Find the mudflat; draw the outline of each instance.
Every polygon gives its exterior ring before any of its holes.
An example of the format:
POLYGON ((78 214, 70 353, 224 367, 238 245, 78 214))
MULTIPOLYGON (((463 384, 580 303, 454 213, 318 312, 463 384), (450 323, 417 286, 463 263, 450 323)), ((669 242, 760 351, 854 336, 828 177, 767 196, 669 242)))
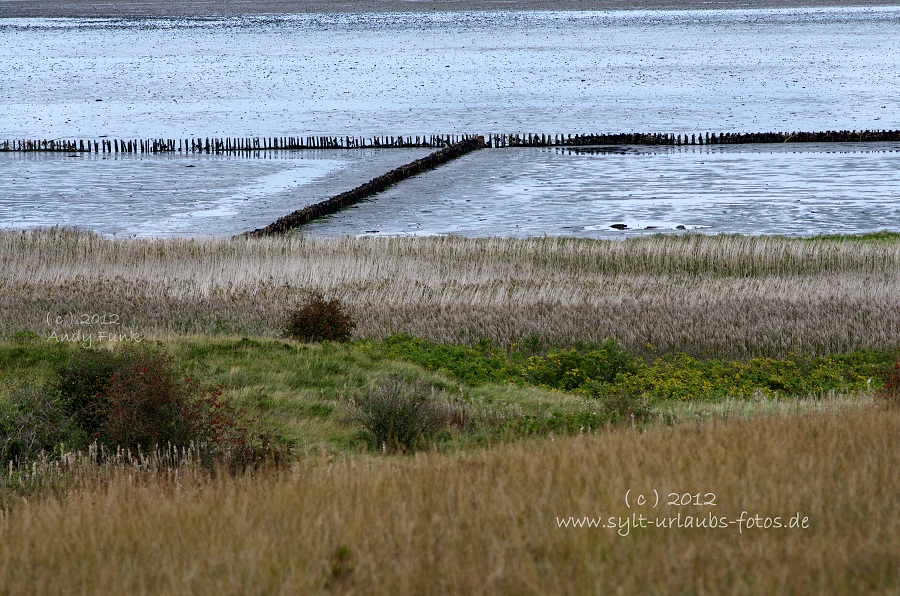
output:
POLYGON ((391 12, 518 10, 536 11, 559 10, 666 10, 778 8, 817 6, 887 6, 900 4, 897 0, 559 0, 361 0, 353 1, 331 0, 164 0, 144 1, 110 0, 106 1, 90 0, 0 0, 0 18, 57 17, 89 18, 192 17, 252 14, 391 12))

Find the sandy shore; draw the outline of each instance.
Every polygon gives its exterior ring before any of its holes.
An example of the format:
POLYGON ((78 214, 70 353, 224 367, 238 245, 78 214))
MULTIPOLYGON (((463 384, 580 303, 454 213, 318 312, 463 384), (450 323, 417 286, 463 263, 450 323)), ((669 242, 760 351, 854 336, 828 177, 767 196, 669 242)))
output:
POLYGON ((163 0, 134 2, 126 1, 68 0, 64 1, 42 0, 0 0, 0 18, 47 17, 161 17, 283 13, 409 12, 499 10, 620 10, 643 9, 651 10, 767 8, 813 6, 880 6, 899 5, 898 0, 605 0, 365 0, 352 1, 330 0, 163 0))

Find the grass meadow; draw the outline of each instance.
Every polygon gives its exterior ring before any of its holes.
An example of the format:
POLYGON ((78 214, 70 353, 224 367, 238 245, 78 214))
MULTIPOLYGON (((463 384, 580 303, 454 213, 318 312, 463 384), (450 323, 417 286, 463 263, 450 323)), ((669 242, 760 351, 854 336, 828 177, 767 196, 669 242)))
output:
MULTIPOLYGON (((49 421, 65 369, 86 353, 139 346, 163 354, 187 388, 211 387, 283 448, 290 457, 239 470, 207 465, 190 449, 104 451, 82 434, 29 459, 9 459, 0 472, 0 594, 137 593, 436 593, 569 594, 573 593, 896 594, 900 589, 900 358, 900 234, 807 238, 662 236, 620 241, 561 239, 376 238, 311 241, 299 236, 276 239, 110 239, 79 231, 0 232, 0 440, 34 440, 28 426, 49 421), (360 398, 389 385, 426 388, 426 399, 441 403, 442 426, 408 450, 393 451, 354 417, 360 398), (285 336, 288 313, 316 293, 338 300, 357 323, 350 342, 305 343, 285 336)), ((125 358, 135 387, 168 387, 164 378, 125 358)), ((130 385, 121 383, 111 395, 128 395, 130 385)))

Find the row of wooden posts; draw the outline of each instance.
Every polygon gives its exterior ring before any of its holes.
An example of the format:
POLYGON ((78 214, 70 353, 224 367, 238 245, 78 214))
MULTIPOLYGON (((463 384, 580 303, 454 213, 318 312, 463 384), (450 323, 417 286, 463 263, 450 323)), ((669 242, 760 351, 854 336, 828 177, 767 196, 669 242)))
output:
POLYGON ((174 153, 204 153, 208 154, 239 153, 276 150, 380 148, 441 148, 472 138, 475 135, 420 135, 415 136, 336 137, 326 136, 288 137, 235 137, 221 138, 199 137, 180 139, 152 139, 144 140, 130 139, 72 140, 33 140, 25 139, 7 140, 0 143, 0 151, 33 152, 57 152, 111 154, 174 153))
MULTIPOLYGON (((438 135, 351 137, 312 136, 300 137, 251 137, 163 139, 39 140, 19 139, 2 141, 0 151, 15 152, 52 152, 114 154, 201 153, 210 154, 237 153, 278 150, 383 148, 441 148, 472 139, 475 135, 438 135)), ((679 134, 667 133, 575 134, 490 134, 486 136, 485 147, 531 147, 617 145, 659 145, 668 146, 806 142, 869 142, 900 141, 900 130, 871 130, 857 131, 843 130, 838 131, 804 132, 732 133, 679 134)))
POLYGON ((490 135, 487 140, 490 147, 529 147, 619 145, 652 145, 673 146, 803 142, 807 143, 830 142, 871 142, 900 141, 900 130, 869 130, 859 131, 843 130, 837 131, 803 132, 733 133, 678 134, 666 133, 579 134, 559 135, 536 134, 490 135))

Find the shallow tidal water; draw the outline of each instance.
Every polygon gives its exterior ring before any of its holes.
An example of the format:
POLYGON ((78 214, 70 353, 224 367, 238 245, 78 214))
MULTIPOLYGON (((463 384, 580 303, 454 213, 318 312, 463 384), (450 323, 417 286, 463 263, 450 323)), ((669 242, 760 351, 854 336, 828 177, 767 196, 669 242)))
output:
MULTIPOLYGON (((188 19, 0 19, 0 138, 144 138, 204 136, 413 135, 464 133, 750 132, 841 129, 900 129, 900 7, 674 11, 416 13, 337 15, 266 15, 188 19)), ((897 143, 864 145, 614 148, 590 153, 556 149, 484 150, 401 184, 367 202, 307 227, 311 236, 386 234, 540 235, 615 236, 671 231, 806 234, 900 229, 897 143)), ((0 153, 0 228, 73 225, 115 235, 229 235, 265 225, 285 214, 353 187, 383 172, 424 155, 427 150, 274 152, 255 157, 191 155, 105 157, 0 153)))
POLYGON ((251 156, 221 155, 108 155, 84 154, 0 153, 0 227, 22 229, 52 226, 74 226, 109 235, 140 236, 217 236, 232 235, 263 226, 292 211, 326 199, 338 188, 345 190, 357 186, 386 171, 427 154, 428 150, 365 150, 312 150, 297 152, 257 152, 251 156))
POLYGON ((32 138, 236 136, 371 135, 531 132, 556 133, 743 131, 749 132, 900 127, 900 7, 828 8, 746 10, 565 12, 487 12, 279 15, 197 19, 0 19, 0 138, 32 138))
POLYGON ((900 143, 863 146, 849 144, 797 145, 764 145, 668 148, 612 147, 578 151, 557 148, 488 150, 475 153, 389 189, 374 199, 311 224, 305 233, 312 236, 387 235, 541 236, 616 237, 665 232, 693 231, 718 233, 806 235, 826 233, 858 233, 884 229, 900 230, 900 143))
MULTIPOLYGON (((541 236, 617 237, 664 232, 684 232, 807 235, 823 233, 857 233, 884 229, 900 230, 900 143, 849 144, 759 145, 665 148, 634 147, 485 149, 405 181, 364 202, 304 227, 304 234, 313 237, 388 235, 541 236)), ((261 227, 290 212, 356 186, 381 173, 425 155, 429 150, 380 150, 267 152, 257 157, 168 155, 112 158, 32 154, 0 154, 0 221, 5 228, 31 228, 52 225, 80 226, 103 234, 133 236, 178 236, 230 235, 261 227)))

